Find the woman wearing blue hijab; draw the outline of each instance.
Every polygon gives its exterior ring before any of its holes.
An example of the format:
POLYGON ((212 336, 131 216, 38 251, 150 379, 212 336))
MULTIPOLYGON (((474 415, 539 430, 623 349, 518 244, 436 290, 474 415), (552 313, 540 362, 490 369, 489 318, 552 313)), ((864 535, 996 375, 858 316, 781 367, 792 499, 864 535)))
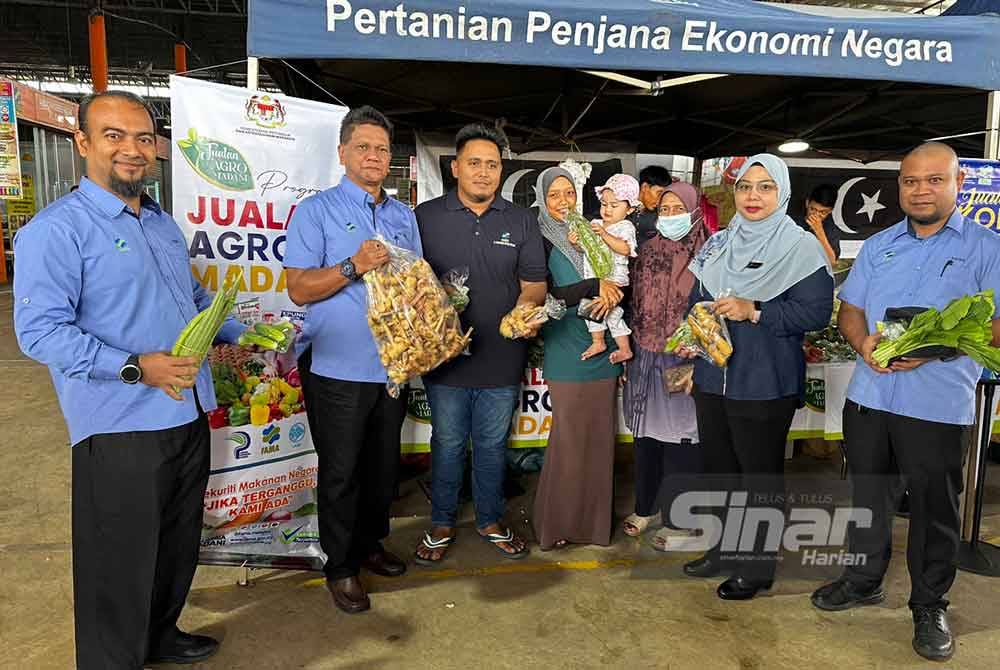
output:
MULTIPOLYGON (((728 227, 710 238, 689 267, 697 279, 689 300, 691 305, 704 301, 714 302, 717 314, 725 317, 734 350, 725 369, 697 358, 694 373, 696 414, 706 475, 714 479, 712 488, 749 493, 747 500, 739 493, 726 496, 727 506, 765 507, 784 510, 784 450, 793 415, 804 404, 805 362, 802 347, 804 333, 826 327, 832 314, 834 282, 827 257, 815 237, 798 227, 785 213, 791 196, 788 166, 775 155, 761 154, 749 158, 738 174, 735 189, 736 213, 728 227)), ((764 548, 768 527, 764 522, 757 531, 752 554, 740 553, 719 541, 701 558, 683 567, 689 576, 708 577, 726 573, 731 576, 717 588, 718 596, 728 600, 745 600, 772 586, 777 554, 764 548)))

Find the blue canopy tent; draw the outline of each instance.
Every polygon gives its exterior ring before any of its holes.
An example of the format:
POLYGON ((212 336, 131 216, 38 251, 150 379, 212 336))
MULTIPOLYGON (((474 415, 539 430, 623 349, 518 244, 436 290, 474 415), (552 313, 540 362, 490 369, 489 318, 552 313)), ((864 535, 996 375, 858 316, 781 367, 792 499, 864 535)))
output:
MULTIPOLYGON (((289 59, 297 69, 349 98, 380 104, 412 127, 454 126, 463 119, 504 117, 510 130, 523 126, 527 149, 547 140, 567 142, 636 130, 673 123, 672 151, 699 155, 769 146, 790 135, 813 135, 832 151, 869 150, 867 155, 903 150, 928 137, 955 134, 962 151, 995 152, 995 118, 983 123, 988 98, 995 117, 1000 78, 1000 17, 991 15, 931 17, 896 14, 823 15, 814 7, 794 7, 741 0, 620 0, 609 6, 596 0, 466 0, 249 0, 248 54, 264 59, 289 59), (719 130, 731 133, 726 143, 718 143, 719 130)), ((291 89, 303 84, 274 60, 269 72, 291 89)), ((645 149, 658 151, 666 148, 654 141, 645 149)))

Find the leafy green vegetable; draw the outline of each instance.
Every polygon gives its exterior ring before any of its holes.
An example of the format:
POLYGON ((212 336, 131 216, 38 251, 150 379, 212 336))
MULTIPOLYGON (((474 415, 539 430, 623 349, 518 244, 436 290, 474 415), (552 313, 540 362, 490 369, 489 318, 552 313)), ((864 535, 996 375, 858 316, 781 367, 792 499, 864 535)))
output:
POLYGON ((957 349, 993 372, 1000 372, 1000 350, 992 346, 992 320, 995 310, 994 295, 992 289, 970 296, 965 296, 952 301, 943 310, 929 309, 915 316, 902 334, 893 340, 881 340, 873 354, 874 361, 884 368, 893 359, 922 348, 932 346, 945 346, 957 349))

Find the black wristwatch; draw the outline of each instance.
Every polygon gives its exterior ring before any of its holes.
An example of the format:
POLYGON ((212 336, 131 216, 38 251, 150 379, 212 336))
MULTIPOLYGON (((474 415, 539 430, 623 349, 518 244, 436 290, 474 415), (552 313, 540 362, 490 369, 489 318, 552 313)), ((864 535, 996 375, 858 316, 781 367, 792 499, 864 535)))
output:
POLYGON ((344 277, 351 281, 357 281, 360 277, 352 260, 349 258, 341 262, 340 267, 340 271, 344 277))
POLYGON ((119 372, 119 377, 123 383, 132 385, 138 383, 142 378, 142 371, 139 365, 139 356, 133 353, 126 361, 119 372))

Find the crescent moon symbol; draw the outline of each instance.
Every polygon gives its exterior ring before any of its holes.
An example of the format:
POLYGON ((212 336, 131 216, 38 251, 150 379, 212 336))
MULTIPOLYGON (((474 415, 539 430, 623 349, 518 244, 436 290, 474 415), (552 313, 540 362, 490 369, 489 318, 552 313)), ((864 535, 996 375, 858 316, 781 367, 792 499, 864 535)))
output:
POLYGON ((504 183, 501 190, 501 196, 509 201, 513 201, 513 192, 516 187, 518 181, 526 174, 534 171, 534 169, 521 169, 511 174, 504 183))
POLYGON ((843 231, 850 234, 857 234, 857 232, 848 227, 845 222, 843 216, 843 205, 847 193, 853 185, 867 178, 865 177, 856 177, 847 181, 840 187, 832 213, 833 221, 838 228, 843 231))

